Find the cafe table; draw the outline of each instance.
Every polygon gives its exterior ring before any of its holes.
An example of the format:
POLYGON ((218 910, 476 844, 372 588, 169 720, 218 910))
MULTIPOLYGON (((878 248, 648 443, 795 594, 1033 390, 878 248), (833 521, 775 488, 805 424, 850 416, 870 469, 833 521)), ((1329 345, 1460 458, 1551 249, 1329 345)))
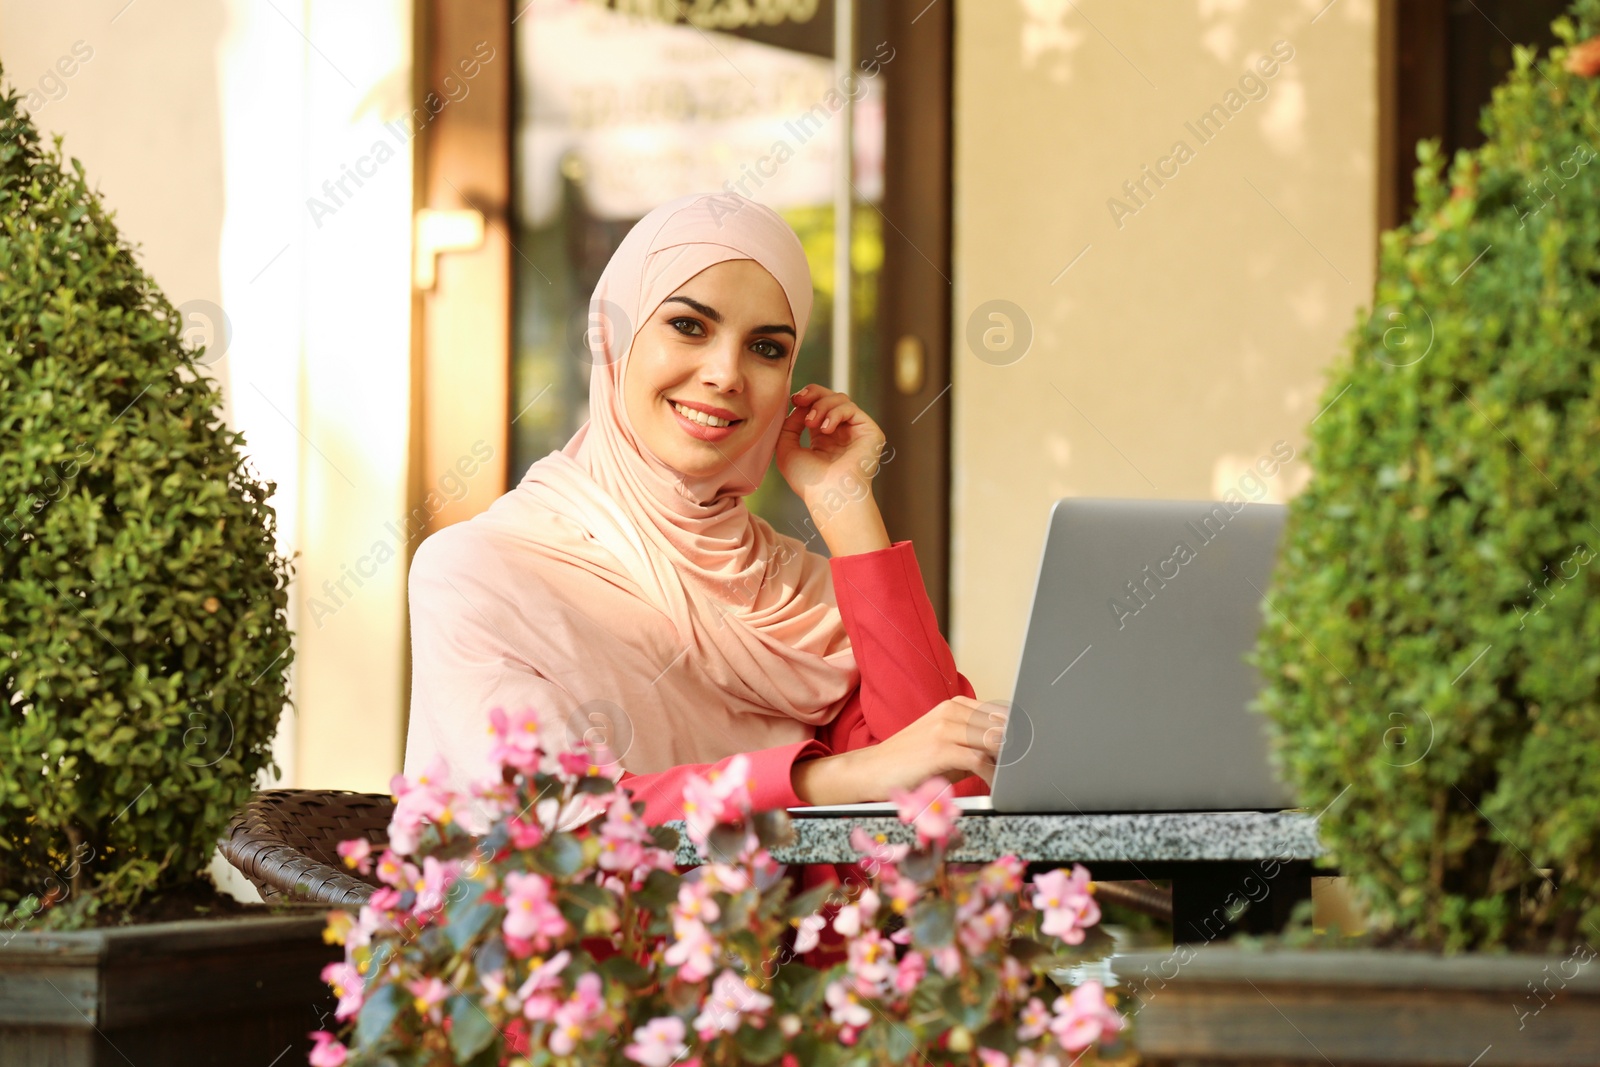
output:
MULTIPOLYGON (((1098 881, 1167 880, 1172 885, 1174 942, 1208 942, 1237 931, 1264 933, 1282 929, 1296 903, 1309 898, 1312 873, 1326 873, 1315 865, 1321 853, 1315 815, 1298 811, 1252 812, 1209 812, 1098 814, 1033 814, 965 813, 959 820, 960 843, 946 854, 948 862, 983 863, 1008 854, 1024 859, 1031 874, 1081 862, 1098 881)), ((855 827, 893 843, 915 844, 915 831, 892 815, 790 812, 796 840, 770 850, 773 859, 785 864, 850 863, 862 858, 848 841, 855 827)), ((696 865, 707 862, 679 820, 667 824, 680 832, 679 865, 696 865)))

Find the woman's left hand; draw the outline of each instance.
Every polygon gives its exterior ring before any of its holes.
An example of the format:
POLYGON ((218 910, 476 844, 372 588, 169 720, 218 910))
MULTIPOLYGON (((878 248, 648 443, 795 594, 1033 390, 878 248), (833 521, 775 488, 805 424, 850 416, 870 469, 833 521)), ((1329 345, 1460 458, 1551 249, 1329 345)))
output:
POLYGON ((816 384, 808 384, 792 395, 796 407, 785 419, 777 442, 776 461, 785 480, 816 517, 820 508, 830 512, 841 506, 836 501, 857 502, 870 496, 870 485, 881 464, 887 438, 877 424, 845 394, 816 384), (800 445, 801 430, 810 429, 811 437, 809 447, 800 445))

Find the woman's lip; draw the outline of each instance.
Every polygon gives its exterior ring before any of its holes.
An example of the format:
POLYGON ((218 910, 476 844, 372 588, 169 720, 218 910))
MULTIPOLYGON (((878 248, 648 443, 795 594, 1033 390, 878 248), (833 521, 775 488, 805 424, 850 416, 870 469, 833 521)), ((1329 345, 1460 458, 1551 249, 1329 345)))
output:
POLYGON ((723 427, 714 427, 703 425, 687 418, 679 413, 671 400, 665 400, 674 418, 687 434, 697 439, 709 442, 716 442, 726 439, 738 429, 742 422, 723 427))
POLYGON ((730 411, 719 407, 698 402, 677 400, 673 398, 668 398, 669 403, 677 404, 712 416, 732 422, 743 421, 741 417, 730 411))

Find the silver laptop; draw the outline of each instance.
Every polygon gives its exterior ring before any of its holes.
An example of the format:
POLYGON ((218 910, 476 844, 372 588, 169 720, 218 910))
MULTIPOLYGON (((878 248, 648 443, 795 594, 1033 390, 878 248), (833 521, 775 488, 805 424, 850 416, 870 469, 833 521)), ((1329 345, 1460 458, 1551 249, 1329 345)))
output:
MULTIPOLYGON (((1259 675, 1242 657, 1255 646, 1286 509, 1274 504, 1186 501, 1068 498, 1053 505, 1005 734, 989 797, 956 798, 964 811, 1013 813, 1278 810, 1294 803, 1269 766, 1264 717, 1246 707, 1260 688, 1259 675)), ((791 808, 797 814, 861 814, 893 810, 893 804, 865 803, 791 808)))

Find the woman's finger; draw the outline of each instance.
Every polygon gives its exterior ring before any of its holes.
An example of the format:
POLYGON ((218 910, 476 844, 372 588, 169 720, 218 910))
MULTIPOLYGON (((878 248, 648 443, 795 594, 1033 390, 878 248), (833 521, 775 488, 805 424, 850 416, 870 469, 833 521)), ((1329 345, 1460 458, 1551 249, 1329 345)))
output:
POLYGON ((814 409, 814 414, 821 414, 815 427, 825 433, 830 433, 851 421, 853 417, 861 414, 860 407, 847 399, 820 410, 814 409))
POLYGON ((811 425, 819 425, 824 420, 832 416, 835 424, 839 421, 833 414, 843 408, 853 408, 854 404, 846 394, 835 392, 817 399, 810 405, 807 415, 807 422, 811 425))
POLYGON ((815 383, 809 383, 793 393, 790 398, 799 406, 808 407, 834 391, 815 383))

